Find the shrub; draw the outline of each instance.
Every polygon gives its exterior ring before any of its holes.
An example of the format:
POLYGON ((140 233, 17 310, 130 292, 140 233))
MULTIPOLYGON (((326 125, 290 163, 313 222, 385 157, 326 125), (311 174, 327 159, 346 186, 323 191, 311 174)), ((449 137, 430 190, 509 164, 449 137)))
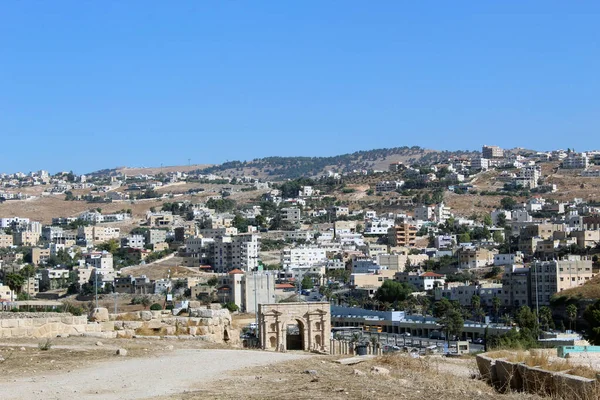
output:
POLYGON ((150 310, 158 311, 156 310, 162 310, 162 306, 158 303, 155 303, 150 306, 150 310))
POLYGON ((38 343, 38 346, 39 350, 44 351, 46 351, 50 350, 53 345, 51 339, 47 339, 43 342, 38 343))
POLYGON ((223 305, 223 306, 229 310, 230 312, 234 312, 239 310, 239 307, 233 302, 228 302, 223 305))

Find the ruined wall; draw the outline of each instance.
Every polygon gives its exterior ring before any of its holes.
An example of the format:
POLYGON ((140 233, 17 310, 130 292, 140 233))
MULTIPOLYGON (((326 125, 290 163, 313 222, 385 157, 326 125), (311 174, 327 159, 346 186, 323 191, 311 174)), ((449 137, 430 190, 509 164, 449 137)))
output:
POLYGON ((90 317, 90 322, 87 316, 75 316, 65 313, 0 313, 0 338, 50 338, 60 336, 89 336, 105 338, 164 337, 187 339, 193 338, 214 343, 224 343, 236 346, 240 344, 240 332, 232 327, 231 316, 228 310, 199 308, 190 310, 190 317, 175 317, 169 310, 159 311, 145 311, 116 314, 109 314, 108 310, 102 308, 94 310, 90 317))

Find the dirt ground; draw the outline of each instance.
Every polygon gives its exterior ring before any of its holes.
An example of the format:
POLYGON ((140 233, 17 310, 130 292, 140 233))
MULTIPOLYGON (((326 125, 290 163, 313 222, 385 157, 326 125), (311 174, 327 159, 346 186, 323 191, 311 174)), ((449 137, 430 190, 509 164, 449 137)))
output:
MULTIPOLYGON (((235 375, 209 382, 198 391, 169 397, 169 399, 187 400, 214 399, 262 399, 267 400, 298 399, 435 399, 453 400, 480 399, 535 399, 536 397, 522 394, 500 395, 482 381, 470 377, 475 371, 475 360, 450 360, 439 358, 427 358, 415 359, 398 354, 391 356, 385 356, 353 366, 346 366, 333 362, 334 358, 318 356, 237 371, 235 375), (391 371, 389 375, 377 375, 370 371, 374 366, 383 367, 391 371)), ((168 400, 165 396, 159 400, 168 400)))
POLYGON ((333 362, 340 357, 314 355, 300 352, 278 353, 248 350, 236 350, 193 340, 55 338, 49 351, 38 349, 38 343, 45 340, 0 340, 0 395, 1 399, 145 399, 164 400, 171 399, 190 400, 209 399, 412 399, 434 398, 451 400, 480 399, 535 399, 536 397, 521 394, 499 395, 482 381, 475 379, 476 369, 474 358, 456 359, 433 357, 415 359, 401 354, 387 355, 352 366, 341 365, 333 362), (375 366, 387 368, 390 375, 376 375, 370 369, 375 366), (117 348, 125 348, 129 353, 124 358, 115 354, 117 348))

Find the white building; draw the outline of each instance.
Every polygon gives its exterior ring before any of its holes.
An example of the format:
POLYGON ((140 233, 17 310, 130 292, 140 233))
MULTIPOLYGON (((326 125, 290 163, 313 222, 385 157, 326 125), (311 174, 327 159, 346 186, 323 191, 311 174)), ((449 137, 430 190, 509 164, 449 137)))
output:
POLYGON ((284 269, 287 269, 292 266, 310 266, 327 261, 325 249, 318 247, 309 246, 311 247, 306 247, 286 248, 281 251, 281 263, 284 269))
POLYGON ((404 185, 404 181, 381 181, 376 184, 376 192, 390 192, 395 191, 400 188, 404 185))
POLYGON ((589 159, 586 153, 581 153, 569 152, 567 157, 563 159, 562 163, 562 167, 566 169, 584 169, 588 168, 589 164, 589 159))

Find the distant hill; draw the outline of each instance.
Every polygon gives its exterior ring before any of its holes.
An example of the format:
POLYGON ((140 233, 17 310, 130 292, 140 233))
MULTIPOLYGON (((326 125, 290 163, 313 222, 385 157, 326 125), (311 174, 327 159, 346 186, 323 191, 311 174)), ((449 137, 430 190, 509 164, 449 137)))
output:
POLYGON ((402 162, 408 164, 418 163, 427 165, 446 161, 452 157, 464 157, 468 158, 482 154, 477 151, 440 151, 424 149, 417 146, 409 147, 400 147, 358 151, 353 153, 327 157, 269 157, 257 159, 250 161, 232 161, 197 170, 201 173, 206 174, 212 173, 233 176, 248 175, 275 180, 280 179, 292 179, 300 177, 314 177, 322 175, 329 171, 340 173, 346 173, 355 170, 387 170, 391 162, 402 162))

